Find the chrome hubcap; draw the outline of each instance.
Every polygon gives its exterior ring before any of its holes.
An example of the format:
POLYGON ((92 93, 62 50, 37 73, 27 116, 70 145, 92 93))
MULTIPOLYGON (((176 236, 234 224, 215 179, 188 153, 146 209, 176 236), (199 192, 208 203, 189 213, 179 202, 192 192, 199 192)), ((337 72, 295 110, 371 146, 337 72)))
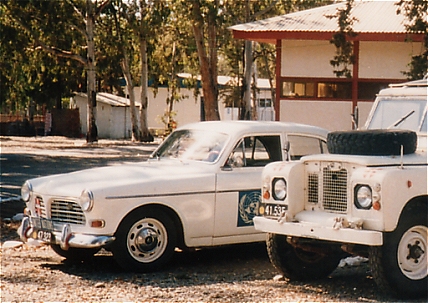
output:
POLYGON ((127 246, 131 256, 139 262, 148 263, 152 262, 162 256, 166 249, 167 243, 167 233, 163 224, 159 221, 153 218, 145 218, 136 222, 129 230, 127 238, 127 246))

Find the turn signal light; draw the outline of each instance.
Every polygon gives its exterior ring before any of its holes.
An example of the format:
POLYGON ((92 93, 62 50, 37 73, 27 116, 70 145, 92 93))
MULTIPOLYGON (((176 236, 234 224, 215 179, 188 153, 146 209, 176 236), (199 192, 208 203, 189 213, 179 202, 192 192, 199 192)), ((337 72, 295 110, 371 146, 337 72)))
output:
POLYGON ((265 191, 263 194, 263 199, 268 200, 270 197, 270 195, 269 191, 265 191))
POLYGON ((95 221, 91 221, 91 227, 96 228, 103 228, 105 225, 105 221, 103 220, 93 220, 95 221))
POLYGON ((372 206, 374 210, 380 210, 381 208, 381 204, 377 201, 378 202, 374 202, 372 206))

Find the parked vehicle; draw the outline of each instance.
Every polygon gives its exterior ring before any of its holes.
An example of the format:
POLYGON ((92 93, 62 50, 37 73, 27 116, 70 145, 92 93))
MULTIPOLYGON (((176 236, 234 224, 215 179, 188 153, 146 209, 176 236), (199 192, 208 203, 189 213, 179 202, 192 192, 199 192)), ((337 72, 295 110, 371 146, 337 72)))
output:
POLYGON ((422 297, 427 295, 428 240, 427 215, 428 211, 427 188, 427 79, 391 86, 379 93, 363 130, 329 133, 327 143, 330 154, 306 156, 295 162, 272 163, 266 166, 262 174, 262 200, 259 211, 261 216, 254 219, 256 229, 268 233, 267 248, 272 264, 289 279, 304 280, 321 278, 331 273, 337 266, 344 253, 368 257, 373 277, 380 289, 392 294, 405 297, 422 297))
POLYGON ((155 270, 166 264, 173 254, 175 248, 189 248, 261 241, 265 240, 265 235, 255 230, 252 219, 256 213, 260 199, 260 179, 263 166, 270 162, 285 160, 286 152, 284 148, 288 141, 294 145, 288 153, 293 160, 305 155, 326 152, 326 130, 316 127, 291 123, 244 121, 191 123, 177 129, 156 149, 149 160, 145 162, 98 168, 28 180, 22 187, 22 199, 27 202, 26 215, 21 224, 20 233, 22 239, 35 238, 49 243, 56 253, 68 259, 82 259, 92 256, 102 248, 111 250, 116 261, 125 269, 137 271, 155 270))

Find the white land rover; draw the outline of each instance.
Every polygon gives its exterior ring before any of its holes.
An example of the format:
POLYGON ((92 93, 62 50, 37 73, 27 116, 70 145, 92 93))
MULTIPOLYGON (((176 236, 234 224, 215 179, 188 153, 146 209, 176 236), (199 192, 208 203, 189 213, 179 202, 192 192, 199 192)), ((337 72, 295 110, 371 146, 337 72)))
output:
POLYGON ((272 263, 286 278, 300 280, 321 278, 331 273, 337 266, 344 253, 368 257, 373 277, 381 289, 400 297, 427 297, 428 250, 427 223, 427 79, 391 86, 379 93, 363 130, 329 133, 327 143, 330 154, 306 156, 295 162, 274 162, 264 168, 262 176, 262 202, 259 208, 259 216, 254 218, 255 228, 267 233, 267 250, 272 263))

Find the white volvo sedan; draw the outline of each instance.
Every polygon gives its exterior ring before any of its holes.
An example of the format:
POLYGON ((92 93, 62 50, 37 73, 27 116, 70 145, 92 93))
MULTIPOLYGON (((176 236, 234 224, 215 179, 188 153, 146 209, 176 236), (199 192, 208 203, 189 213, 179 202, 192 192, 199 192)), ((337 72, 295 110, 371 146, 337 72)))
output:
POLYGON ((266 234, 256 231, 253 225, 253 218, 257 213, 261 190, 261 171, 267 163, 288 159, 295 160, 307 154, 327 153, 326 142, 327 130, 307 125, 275 122, 239 121, 222 122, 217 121, 189 124, 177 129, 158 147, 147 161, 136 163, 90 169, 70 173, 37 178, 26 181, 22 188, 22 198, 27 204, 24 218, 19 229, 20 238, 26 242, 30 237, 49 243, 54 251, 65 258, 79 260, 91 257, 102 248, 111 251, 116 261, 125 269, 135 271, 155 270, 166 264, 173 255, 175 248, 191 248, 264 241, 266 234))

